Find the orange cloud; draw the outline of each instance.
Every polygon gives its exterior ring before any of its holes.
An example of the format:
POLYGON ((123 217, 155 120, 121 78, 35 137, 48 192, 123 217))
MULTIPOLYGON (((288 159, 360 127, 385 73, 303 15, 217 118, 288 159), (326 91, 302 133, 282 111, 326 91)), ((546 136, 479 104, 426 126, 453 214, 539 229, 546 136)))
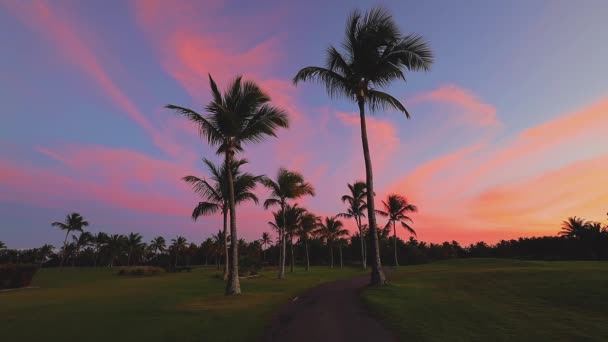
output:
POLYGON ((483 102, 474 94, 470 91, 451 84, 449 85, 443 85, 436 89, 431 91, 417 94, 410 99, 409 103, 413 104, 429 102, 456 106, 464 110, 464 119, 476 125, 483 126, 494 126, 499 124, 496 114, 496 109, 491 105, 483 102))

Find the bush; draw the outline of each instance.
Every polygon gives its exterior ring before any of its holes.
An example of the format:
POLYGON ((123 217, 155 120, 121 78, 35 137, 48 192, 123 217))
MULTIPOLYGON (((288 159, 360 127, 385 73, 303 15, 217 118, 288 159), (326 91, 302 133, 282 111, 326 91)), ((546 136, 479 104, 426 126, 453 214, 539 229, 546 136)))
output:
POLYGON ((7 289, 14 288, 29 287, 31 283, 33 277, 39 267, 38 265, 26 264, 8 264, 6 265, 0 265, 0 289, 7 289))
POLYGON ((163 273, 165 270, 159 267, 145 266, 134 266, 130 267, 121 267, 117 274, 120 276, 144 276, 157 275, 163 273))

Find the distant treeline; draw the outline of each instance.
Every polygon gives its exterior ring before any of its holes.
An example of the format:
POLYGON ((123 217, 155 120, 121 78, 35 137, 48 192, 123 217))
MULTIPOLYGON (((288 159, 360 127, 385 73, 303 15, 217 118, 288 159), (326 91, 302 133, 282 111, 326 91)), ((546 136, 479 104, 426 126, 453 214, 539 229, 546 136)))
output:
MULTIPOLYGON (((398 260, 401 265, 425 263, 434 260, 457 258, 482 257, 513 258, 537 260, 608 260, 608 228, 600 224, 573 217, 564 222, 558 236, 533 237, 501 241, 491 246, 483 241, 464 246, 455 241, 438 244, 421 242, 411 237, 407 242, 397 237, 398 260)), ((134 233, 127 235, 110 235, 99 233, 95 235, 86 232, 73 237, 73 241, 67 244, 65 266, 91 266, 158 265, 166 267, 192 265, 216 265, 219 269, 225 259, 222 232, 216 234, 199 244, 186 241, 184 237, 177 237, 165 246, 165 239, 157 236, 148 243, 143 243, 141 235, 134 233)), ((62 250, 49 245, 38 248, 23 250, 9 249, 0 241, 0 263, 35 263, 47 267, 59 266, 62 258, 62 250)), ((279 249, 277 245, 271 245, 264 248, 260 239, 249 243, 241 239, 238 241, 240 253, 239 262, 245 268, 258 268, 264 265, 277 265, 279 260, 279 249)), ((335 265, 360 265, 361 253, 359 235, 355 233, 341 245, 336 245, 333 249, 335 265)), ((311 237, 307 240, 311 265, 330 265, 330 250, 324 239, 311 237)), ((394 262, 393 238, 387 230, 381 231, 380 237, 380 248, 383 265, 391 266, 394 262)), ((295 266, 303 265, 305 258, 304 244, 294 238, 293 254, 295 266)), ((291 253, 287 254, 287 264, 291 265, 291 253)))

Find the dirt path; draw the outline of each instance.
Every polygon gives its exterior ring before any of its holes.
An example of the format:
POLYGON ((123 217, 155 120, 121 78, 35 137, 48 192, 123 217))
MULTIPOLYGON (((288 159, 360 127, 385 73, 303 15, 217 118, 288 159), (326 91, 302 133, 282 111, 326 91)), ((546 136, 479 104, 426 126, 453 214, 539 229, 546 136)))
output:
POLYGON ((376 320, 368 314, 361 302, 358 293, 369 281, 370 276, 366 275, 321 285, 308 291, 286 305, 275 317, 266 331, 262 341, 286 341, 295 342, 300 341, 313 342, 330 341, 334 342, 345 341, 351 342, 358 341, 396 341, 395 337, 376 320))

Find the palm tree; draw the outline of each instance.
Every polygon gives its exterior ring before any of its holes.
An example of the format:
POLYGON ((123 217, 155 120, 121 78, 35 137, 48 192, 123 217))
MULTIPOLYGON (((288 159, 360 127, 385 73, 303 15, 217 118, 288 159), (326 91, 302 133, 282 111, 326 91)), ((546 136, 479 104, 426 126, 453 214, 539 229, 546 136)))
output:
MULTIPOLYGON (((207 201, 198 203, 194 209, 192 215, 193 220, 197 220, 200 216, 213 214, 219 211, 223 214, 223 236, 227 238, 227 225, 229 202, 228 174, 224 163, 222 166, 217 166, 207 159, 203 159, 212 176, 211 177, 212 183, 195 176, 187 176, 182 179, 192 185, 194 191, 207 201)), ((244 159, 237 160, 233 158, 232 163, 232 173, 234 180, 234 185, 235 205, 251 200, 256 204, 258 203, 258 198, 253 192, 256 185, 263 177, 241 172, 239 167, 249 162, 244 159)), ((224 280, 227 280, 228 276, 229 257, 228 250, 228 240, 224 240, 225 259, 224 280)))
POLYGON ((265 261, 265 253, 266 247, 272 244, 272 239, 269 233, 265 232, 262 233, 262 239, 261 237, 260 242, 263 248, 262 250, 263 252, 263 261, 265 261))
POLYGON ((322 240, 326 242, 329 248, 330 256, 330 268, 333 268, 334 263, 333 254, 333 248, 335 243, 341 238, 348 236, 348 231, 343 228, 343 223, 335 217, 326 217, 324 222, 320 223, 318 228, 315 232, 322 240))
MULTIPOLYGON (((302 174, 294 171, 289 171, 281 167, 278 172, 276 182, 266 177, 262 182, 265 186, 271 190, 271 197, 264 202, 264 208, 267 209, 272 206, 276 205, 280 206, 280 212, 282 216, 282 222, 285 222, 285 211, 287 204, 287 200, 292 199, 296 199, 308 195, 315 196, 314 188, 309 183, 305 182, 302 174)), ((285 276, 285 255, 286 249, 285 242, 286 238, 285 233, 285 226, 279 228, 280 253, 279 270, 278 278, 282 280, 285 276)))
POLYGON ((305 270, 308 271, 310 267, 308 243, 309 238, 318 227, 320 223, 320 218, 312 213, 306 212, 302 214, 300 220, 300 224, 298 232, 298 236, 300 240, 304 245, 305 249, 305 255, 306 259, 305 270))
POLYGON ((163 253, 166 249, 166 243, 164 237, 160 236, 158 236, 151 240, 150 245, 150 247, 155 254, 159 253, 163 253))
POLYGON ((348 203, 349 207, 347 208, 347 212, 338 214, 338 217, 350 218, 354 218, 359 232, 361 251, 362 268, 366 270, 366 255, 365 240, 363 232, 361 219, 365 216, 365 211, 367 207, 365 200, 367 195, 365 182, 358 181, 353 184, 347 184, 350 191, 350 194, 343 195, 341 199, 343 203, 348 203))
POLYGON ((0 242, 0 249, 6 249, 7 247, 5 243, 1 241, 0 242))
MULTIPOLYGON (((288 118, 286 112, 269 104, 271 98, 260 89, 256 83, 249 81, 242 82, 241 76, 237 77, 222 95, 213 79, 209 74, 210 85, 213 99, 206 107, 209 116, 204 117, 193 110, 175 105, 168 105, 167 108, 172 109, 198 125, 201 136, 212 146, 218 146, 217 153, 225 155, 225 165, 232 165, 232 159, 237 152, 243 151, 243 144, 260 142, 269 136, 276 136, 276 130, 281 127, 288 128, 288 118)), ((241 293, 238 272, 238 243, 236 223, 234 180, 231 167, 226 167, 228 178, 230 225, 232 256, 225 294, 229 295, 241 293)))
POLYGON ((417 208, 415 205, 408 203, 407 199, 403 196, 392 194, 388 196, 387 202, 383 201, 384 211, 380 210, 375 211, 382 216, 389 218, 384 230, 390 230, 391 223, 393 227, 394 257, 395 257, 395 266, 399 266, 398 260, 397 249, 396 221, 398 222, 412 235, 416 236, 416 232, 405 221, 414 222, 405 214, 411 212, 417 212, 417 208))
MULTIPOLYGON (((42 267, 48 256, 52 254, 53 250, 55 247, 52 245, 48 244, 44 244, 43 246, 38 249, 38 255, 40 259, 40 267, 42 267)), ((2 248, 1 246, 0 249, 2 248)))
POLYGON ((343 49, 342 53, 332 46, 327 49, 326 67, 311 66, 301 69, 293 79, 294 84, 304 81, 317 81, 324 85, 330 97, 341 96, 356 102, 359 109, 362 143, 366 173, 368 219, 372 243, 371 247, 372 259, 371 285, 383 285, 386 279, 381 266, 375 214, 372 165, 366 129, 365 112, 366 105, 371 112, 381 109, 395 109, 405 114, 408 119, 410 114, 399 100, 383 91, 392 81, 405 78, 404 69, 412 71, 429 70, 434 58, 430 48, 420 35, 402 35, 389 12, 382 8, 374 8, 363 15, 356 9, 347 20, 346 31, 346 40, 342 43, 343 49))
POLYGON ((107 245, 109 251, 110 259, 110 267, 113 267, 115 261, 117 256, 123 252, 123 248, 125 247, 127 238, 124 235, 114 234, 109 236, 108 240, 107 245))
POLYGON ((585 235, 585 231, 588 223, 583 219, 575 216, 569 218, 565 221, 563 221, 562 225, 561 230, 558 234, 561 236, 572 238, 576 238, 581 239, 585 235))
POLYGON ((175 256, 175 261, 174 266, 176 269, 177 265, 178 259, 180 253, 186 249, 187 245, 187 239, 182 236, 178 236, 170 241, 172 242, 171 247, 173 251, 175 256))
POLYGON ((138 233, 131 233, 127 236, 126 241, 126 246, 128 250, 128 252, 127 263, 129 267, 131 264, 131 259, 134 251, 135 251, 141 247, 142 247, 142 241, 143 237, 138 233))
POLYGON ((294 271, 294 257, 293 240, 294 236, 298 234, 300 224, 302 215, 306 212, 306 209, 298 207, 297 203, 292 206, 287 205, 285 209, 285 218, 286 222, 285 227, 285 234, 289 237, 290 251, 290 272, 293 273, 294 271))
POLYGON ((72 260, 72 267, 74 267, 76 259, 79 255, 82 248, 88 246, 93 240, 93 235, 88 232, 84 232, 79 235, 80 236, 72 235, 72 240, 75 246, 75 250, 74 252, 75 256, 72 260))
POLYGON ((227 253, 227 249, 224 249, 223 246, 227 246, 226 240, 227 242, 230 238, 231 237, 225 235, 225 233, 221 230, 219 230, 217 234, 212 235, 213 247, 214 250, 216 255, 216 259, 217 269, 219 270, 220 263, 220 259, 219 257, 223 255, 224 252, 227 253))
POLYGON ((342 248, 347 246, 348 245, 348 241, 344 238, 341 238, 336 241, 336 245, 337 245, 339 250, 340 268, 343 268, 343 257, 342 248))
POLYGON ((79 213, 72 213, 67 215, 64 222, 53 222, 51 225, 54 227, 58 227, 62 230, 66 230, 66 233, 63 245, 63 253, 61 262, 59 267, 63 267, 65 260, 66 256, 66 252, 67 240, 69 233, 74 232, 82 232, 84 228, 88 226, 89 222, 85 220, 79 213))
POLYGON ((102 232, 99 232, 95 235, 94 235, 91 242, 94 247, 95 251, 94 268, 95 266, 96 268, 99 257, 100 252, 103 247, 107 245, 109 238, 109 237, 106 233, 102 232))

